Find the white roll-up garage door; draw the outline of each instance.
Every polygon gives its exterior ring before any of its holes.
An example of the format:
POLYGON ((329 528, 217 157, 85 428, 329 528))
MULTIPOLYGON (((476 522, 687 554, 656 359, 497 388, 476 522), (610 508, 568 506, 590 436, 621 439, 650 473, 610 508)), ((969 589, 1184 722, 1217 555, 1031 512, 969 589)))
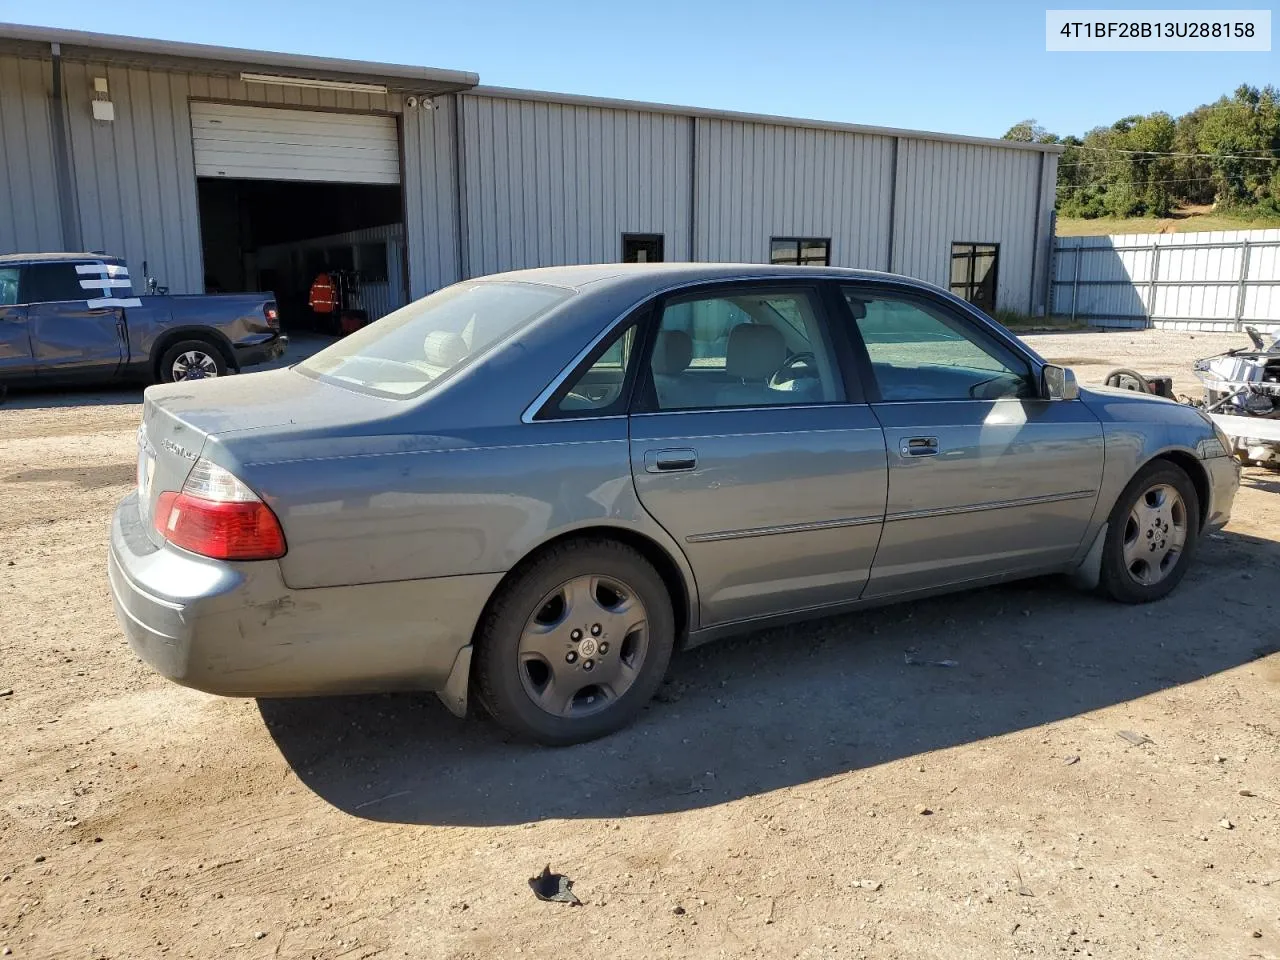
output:
POLYGON ((196 102, 190 103, 196 173, 198 177, 380 184, 399 184, 400 172, 397 126, 393 117, 257 107, 232 104, 196 102))

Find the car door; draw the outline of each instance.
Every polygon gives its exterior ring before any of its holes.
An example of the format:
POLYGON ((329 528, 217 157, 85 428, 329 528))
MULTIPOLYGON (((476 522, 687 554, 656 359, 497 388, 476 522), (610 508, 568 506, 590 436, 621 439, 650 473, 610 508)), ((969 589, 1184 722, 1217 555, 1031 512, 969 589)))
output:
POLYGON ((880 533, 886 490, 886 459, 883 435, 855 380, 845 377, 817 285, 733 282, 669 296, 655 307, 652 350, 640 377, 630 422, 630 455, 635 486, 642 505, 683 548, 697 581, 702 627, 857 600, 865 586, 880 533))
POLYGON ((112 305, 93 305, 88 298, 100 294, 100 290, 82 287, 82 280, 101 283, 100 279, 79 273, 74 262, 56 261, 27 265, 22 268, 20 297, 27 305, 27 319, 34 365, 38 377, 90 376, 100 378, 114 376, 126 358, 123 308, 112 305))
POLYGON ((19 281, 20 269, 16 266, 0 266, 0 383, 8 383, 30 378, 34 368, 28 329, 26 307, 19 302, 19 281))
POLYGON ((1040 399, 1038 363, 1014 341, 942 298, 881 285, 855 284, 842 287, 874 411, 884 430, 888 457, 888 496, 884 529, 865 596, 871 598, 1058 566, 1068 561, 1080 543, 1093 512, 1103 468, 1103 436, 1100 422, 1082 401, 1040 399))

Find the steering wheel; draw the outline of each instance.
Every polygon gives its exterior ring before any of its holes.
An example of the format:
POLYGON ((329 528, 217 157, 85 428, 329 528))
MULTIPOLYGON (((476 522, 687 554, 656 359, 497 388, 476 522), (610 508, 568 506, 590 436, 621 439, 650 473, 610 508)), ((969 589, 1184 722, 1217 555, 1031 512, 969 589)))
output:
POLYGON ((562 401, 565 409, 574 410, 588 410, 599 409, 607 406, 615 401, 620 391, 620 384, 616 387, 609 385, 588 385, 579 387, 567 393, 562 401))
POLYGON ((775 386, 780 383, 805 378, 817 379, 819 374, 814 363, 816 359, 815 353, 811 351, 804 351, 790 355, 771 377, 769 383, 775 386), (782 375, 789 372, 789 376, 782 375))
POLYGON ((985 388, 992 384, 1003 381, 1015 387, 1012 396, 1020 396, 1017 387, 1022 379, 1011 373, 1003 372, 982 380, 970 386, 968 391, 970 398, 982 400, 1007 398, 1011 395, 1007 390, 999 392, 994 396, 988 396, 985 388))

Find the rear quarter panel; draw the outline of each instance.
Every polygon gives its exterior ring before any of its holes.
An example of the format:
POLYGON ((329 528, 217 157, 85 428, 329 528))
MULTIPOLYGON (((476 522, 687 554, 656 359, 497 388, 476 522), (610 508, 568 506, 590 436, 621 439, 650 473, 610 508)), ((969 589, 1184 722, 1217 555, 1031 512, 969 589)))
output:
MULTIPOLYGON (((625 418, 537 423, 456 433, 367 436, 345 440, 282 438, 274 457, 242 466, 250 483, 267 492, 284 528, 289 551, 281 561, 284 580, 293 589, 507 571, 538 545, 562 533, 597 525, 632 528, 678 552, 636 500, 630 469, 625 418)), ((266 434, 253 437, 255 454, 236 443, 239 457, 268 455, 266 434)))

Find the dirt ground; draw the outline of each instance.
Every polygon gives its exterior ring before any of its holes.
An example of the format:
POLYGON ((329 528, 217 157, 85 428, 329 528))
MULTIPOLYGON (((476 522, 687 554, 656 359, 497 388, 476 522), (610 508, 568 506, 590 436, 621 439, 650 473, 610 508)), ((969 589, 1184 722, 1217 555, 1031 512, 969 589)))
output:
MULTIPOLYGON (((132 656, 112 615, 104 572, 108 513, 132 484, 138 392, 13 396, 0 410, 0 951, 13 957, 646 958, 1280 957, 1280 473, 1248 470, 1231 526, 1208 540, 1180 590, 1160 605, 1131 609, 1082 595, 1051 578, 758 634, 698 649, 678 659, 663 692, 634 728, 595 744, 555 751, 510 744, 491 723, 452 719, 433 697, 398 696, 263 702, 217 699, 164 682, 132 656), (536 902, 525 881, 545 864, 574 878, 583 908, 536 902), (956 659, 957 667, 907 665, 904 650, 926 660, 956 659)), ((1028 336, 1046 357, 1073 364, 1087 383, 1116 363, 1179 374, 1179 390, 1192 391, 1189 363, 1240 338, 1146 333, 1028 336)))

